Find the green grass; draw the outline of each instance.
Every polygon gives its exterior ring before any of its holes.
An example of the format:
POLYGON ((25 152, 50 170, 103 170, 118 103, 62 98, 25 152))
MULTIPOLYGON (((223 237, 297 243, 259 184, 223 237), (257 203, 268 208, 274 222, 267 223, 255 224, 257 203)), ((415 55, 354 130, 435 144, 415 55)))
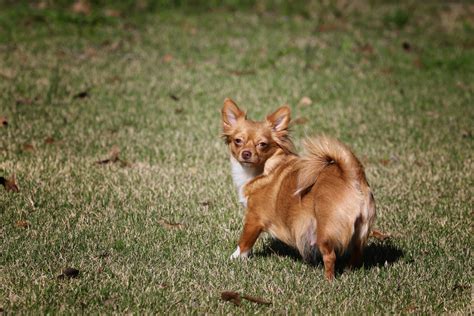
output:
POLYGON ((356 314, 365 313, 469 313, 472 309, 472 246, 474 86, 473 13, 469 5, 412 2, 344 5, 338 2, 326 6, 315 3, 278 11, 258 7, 256 11, 206 10, 190 15, 186 10, 153 10, 119 18, 105 16, 99 8, 87 17, 56 8, 36 9, 28 5, 2 5, 0 12, 0 115, 8 118, 8 126, 0 128, 0 176, 16 175, 20 192, 8 192, 0 186, 0 308, 6 313, 26 312, 109 313, 141 312, 180 313, 356 314), (294 118, 307 118, 307 123, 293 126, 292 134, 299 149, 301 140, 308 135, 329 134, 347 142, 362 159, 378 205, 377 228, 394 236, 388 241, 370 240, 363 269, 339 273, 332 285, 324 280, 322 265, 307 265, 291 252, 265 237, 256 242, 255 255, 248 261, 229 261, 241 231, 243 214, 232 183, 226 148, 220 138, 220 108, 225 97, 232 97, 257 120, 284 102, 291 105, 294 118), (239 307, 219 299, 221 291, 231 290, 273 301, 269 307, 245 302, 239 307), (119 146, 121 163, 98 165, 96 161, 107 158, 113 145, 119 146), (56 278, 66 266, 81 270, 78 279, 56 278), (298 102, 306 95, 313 103, 305 107, 298 102), (87 90, 85 98, 74 96, 87 90))

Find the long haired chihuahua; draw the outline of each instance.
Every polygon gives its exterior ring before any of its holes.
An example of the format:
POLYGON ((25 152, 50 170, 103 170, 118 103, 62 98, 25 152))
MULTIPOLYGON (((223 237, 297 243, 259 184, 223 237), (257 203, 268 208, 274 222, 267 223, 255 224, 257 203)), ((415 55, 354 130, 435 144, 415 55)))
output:
POLYGON ((350 253, 350 264, 353 268, 362 264, 362 253, 375 217, 375 202, 364 173, 364 168, 349 148, 337 140, 325 137, 305 141, 306 155, 301 157, 297 155, 288 133, 290 118, 290 109, 287 105, 280 107, 263 121, 258 122, 247 119, 246 114, 230 99, 225 99, 222 111, 223 136, 231 154, 232 175, 237 188, 240 200, 246 208, 243 231, 236 250, 230 258, 247 257, 260 234, 265 231, 285 243, 297 249, 304 259, 311 258, 315 249, 322 255, 326 279, 330 280, 334 279, 336 257, 341 254, 350 253))

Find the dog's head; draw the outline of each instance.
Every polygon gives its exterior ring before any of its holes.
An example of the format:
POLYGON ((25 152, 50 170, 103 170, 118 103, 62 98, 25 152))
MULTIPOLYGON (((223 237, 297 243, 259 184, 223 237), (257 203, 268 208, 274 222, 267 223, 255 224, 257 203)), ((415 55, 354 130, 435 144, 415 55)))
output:
POLYGON ((274 112, 268 115, 264 121, 254 121, 247 119, 246 113, 241 110, 233 100, 227 98, 222 109, 222 120, 223 136, 229 147, 231 153, 234 158, 243 165, 247 167, 263 167, 265 163, 278 149, 282 149, 285 153, 294 153, 294 148, 288 134, 288 127, 290 120, 290 108, 285 105, 280 107, 274 112))

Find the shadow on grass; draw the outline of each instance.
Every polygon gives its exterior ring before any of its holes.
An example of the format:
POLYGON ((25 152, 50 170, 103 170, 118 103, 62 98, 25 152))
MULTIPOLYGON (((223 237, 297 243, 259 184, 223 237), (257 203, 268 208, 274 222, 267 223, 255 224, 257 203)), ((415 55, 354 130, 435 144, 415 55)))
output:
MULTIPOLYGON (((389 265, 396 262, 400 259, 404 257, 404 252, 399 248, 390 243, 390 241, 385 242, 377 242, 369 244, 364 251, 363 260, 363 264, 366 270, 367 269, 389 265)), ((254 253, 254 256, 261 257, 268 257, 274 254, 276 255, 290 258, 295 261, 302 261, 302 258, 297 250, 276 239, 271 239, 264 248, 263 250, 254 253)), ((348 256, 345 255, 338 258, 336 269, 338 274, 342 272, 346 266, 348 261, 348 256)), ((311 258, 307 263, 313 266, 317 266, 322 265, 322 257, 318 254, 311 258)))

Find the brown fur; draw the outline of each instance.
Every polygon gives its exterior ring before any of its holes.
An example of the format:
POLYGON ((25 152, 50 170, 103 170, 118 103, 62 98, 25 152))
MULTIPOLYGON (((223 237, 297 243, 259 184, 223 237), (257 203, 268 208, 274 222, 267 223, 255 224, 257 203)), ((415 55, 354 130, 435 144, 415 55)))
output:
POLYGON ((350 266, 357 266, 361 264, 362 253, 375 217, 375 203, 362 166, 359 161, 347 146, 332 138, 324 137, 308 140, 305 144, 306 153, 302 158, 296 155, 288 135, 288 125, 290 121, 290 109, 286 106, 280 108, 261 122, 250 121, 231 99, 226 99, 222 112, 223 132, 232 156, 243 165, 258 171, 256 176, 245 184, 243 192, 247 200, 244 228, 239 241, 240 253, 247 253, 251 249, 261 232, 267 232, 285 243, 298 249, 303 258, 308 258, 314 248, 319 250, 323 258, 326 278, 331 281, 334 277, 336 254, 351 252, 350 266), (243 151, 251 151, 252 159, 244 159, 243 151), (265 146, 260 146, 263 141, 265 146))

